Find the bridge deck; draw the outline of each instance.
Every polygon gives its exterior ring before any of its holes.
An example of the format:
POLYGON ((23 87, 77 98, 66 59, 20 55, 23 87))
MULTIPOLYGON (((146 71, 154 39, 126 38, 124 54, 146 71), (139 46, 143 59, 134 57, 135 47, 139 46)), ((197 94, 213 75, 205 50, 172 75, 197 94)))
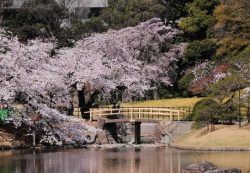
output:
POLYGON ((133 119, 133 120, 126 118, 122 118, 124 119, 104 119, 104 123, 106 124, 115 123, 130 123, 128 122, 132 123, 134 122, 149 123, 159 123, 160 121, 161 120, 146 119, 133 119))

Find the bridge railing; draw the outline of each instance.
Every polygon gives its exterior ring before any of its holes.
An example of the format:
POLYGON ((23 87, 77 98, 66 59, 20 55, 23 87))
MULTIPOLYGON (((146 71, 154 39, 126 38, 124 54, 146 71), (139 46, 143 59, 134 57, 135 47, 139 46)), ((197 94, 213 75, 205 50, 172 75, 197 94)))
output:
POLYGON ((132 121, 132 120, 137 119, 164 119, 168 118, 171 121, 176 120, 180 120, 185 116, 186 112, 186 111, 174 109, 164 108, 143 108, 123 107, 121 108, 94 108, 90 109, 90 111, 84 113, 91 115, 90 116, 90 120, 92 120, 107 116, 120 115, 126 116, 128 118, 132 121))

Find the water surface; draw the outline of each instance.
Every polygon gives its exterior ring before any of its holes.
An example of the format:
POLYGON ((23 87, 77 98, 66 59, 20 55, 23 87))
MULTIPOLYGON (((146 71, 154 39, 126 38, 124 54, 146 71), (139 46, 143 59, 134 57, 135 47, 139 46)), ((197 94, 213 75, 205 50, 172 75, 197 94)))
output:
POLYGON ((8 151, 0 152, 0 173, 177 173, 181 172, 181 168, 193 163, 205 160, 213 162, 219 166, 228 168, 233 167, 237 167, 242 169, 244 173, 250 173, 250 152, 207 152, 185 151, 165 148, 159 149, 154 149, 143 149, 140 151, 129 150, 123 151, 112 151, 108 150, 97 151, 82 149, 76 149, 56 151, 52 152, 50 151, 43 152, 23 151, 8 151))

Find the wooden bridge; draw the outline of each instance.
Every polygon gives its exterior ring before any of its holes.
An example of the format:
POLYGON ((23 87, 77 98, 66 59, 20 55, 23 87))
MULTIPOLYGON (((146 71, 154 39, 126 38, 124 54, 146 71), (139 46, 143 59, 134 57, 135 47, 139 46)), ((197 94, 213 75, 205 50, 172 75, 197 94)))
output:
POLYGON ((180 121, 185 115, 186 111, 173 109, 163 108, 139 108, 129 107, 125 108, 94 108, 90 109, 90 111, 84 113, 90 115, 90 121, 94 121, 95 120, 100 121, 101 119, 102 124, 106 124, 125 123, 131 123, 136 126, 135 127, 135 144, 140 144, 141 128, 141 123, 158 123, 162 120, 176 121, 180 121))
POLYGON ((134 122, 137 119, 156 120, 169 120, 171 121, 178 120, 178 121, 184 118, 186 111, 174 109, 164 108, 141 108, 127 107, 123 107, 121 108, 91 108, 89 112, 85 112, 85 114, 89 114, 90 116, 90 121, 97 120, 100 118, 108 118, 111 116, 118 115, 122 115, 127 118, 130 122, 134 122))

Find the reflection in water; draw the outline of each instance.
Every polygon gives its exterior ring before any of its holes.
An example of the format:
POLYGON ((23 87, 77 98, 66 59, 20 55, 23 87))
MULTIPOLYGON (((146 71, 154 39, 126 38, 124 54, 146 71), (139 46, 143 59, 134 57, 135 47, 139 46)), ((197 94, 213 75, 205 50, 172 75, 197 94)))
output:
POLYGON ((172 149, 143 149, 139 152, 131 150, 123 151, 93 151, 82 149, 75 149, 73 150, 68 150, 53 152, 47 152, 37 153, 33 152, 11 151, 0 152, 0 173, 180 173, 182 168, 192 163, 199 162, 205 160, 210 161, 221 167, 229 168, 232 167, 237 167, 242 169, 244 173, 250 173, 250 152, 204 152, 184 151, 172 149))

